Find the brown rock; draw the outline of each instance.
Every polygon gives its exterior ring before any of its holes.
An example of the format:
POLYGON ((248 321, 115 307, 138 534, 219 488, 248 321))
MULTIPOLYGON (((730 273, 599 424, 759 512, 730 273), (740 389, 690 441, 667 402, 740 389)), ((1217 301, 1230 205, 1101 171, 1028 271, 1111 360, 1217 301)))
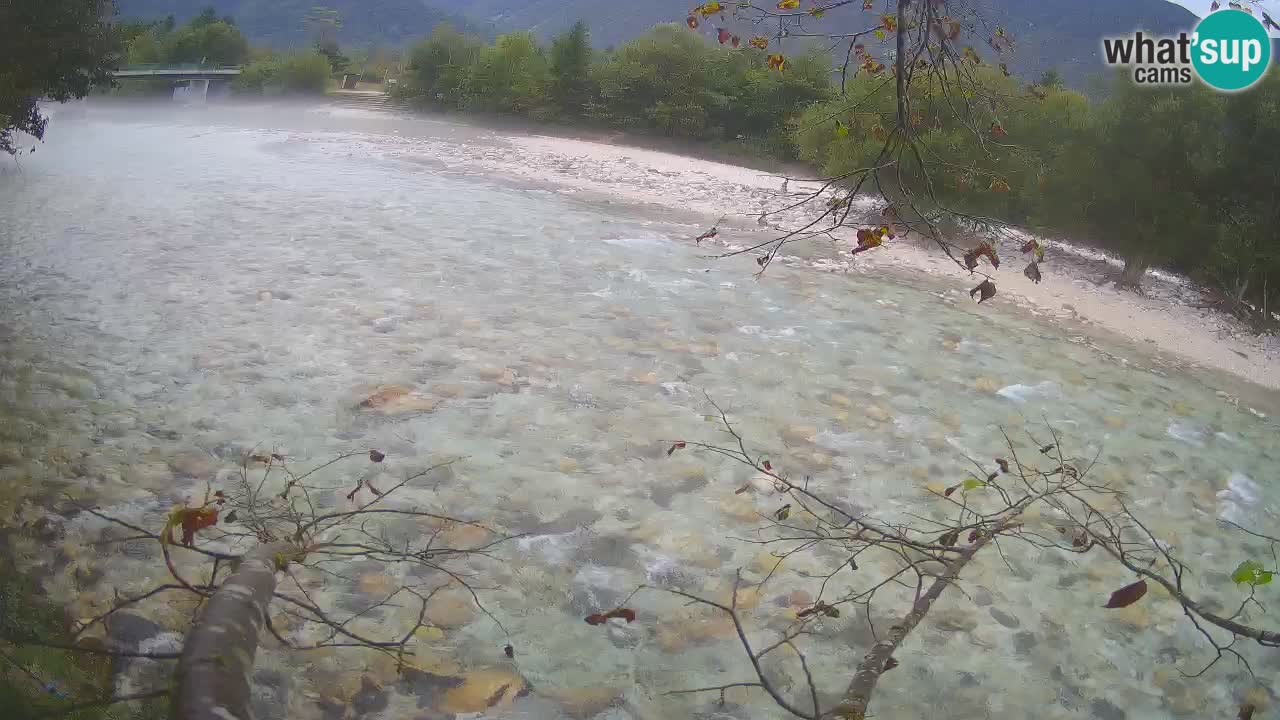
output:
POLYGON ((461 592, 444 591, 436 594, 427 604, 426 618, 432 623, 446 629, 458 628, 470 624, 476 612, 473 599, 468 595, 461 592))
POLYGON ((634 383, 651 385, 656 384, 658 380, 656 373, 652 371, 644 373, 637 371, 630 371, 626 377, 628 382, 634 383))
POLYGON ((358 404, 358 408, 363 411, 379 413, 385 415, 399 415, 417 412, 430 412, 437 404, 436 400, 418 395, 408 388, 400 385, 382 385, 377 387, 375 391, 358 404))
POLYGON ((865 413, 866 417, 877 422, 887 422, 890 418, 890 414, 884 409, 878 406, 873 405, 866 408, 865 413))
POLYGON ((797 589, 786 596, 785 601, 788 607, 808 607, 813 605, 814 600, 811 594, 804 590, 797 589))
POLYGON ((622 690, 615 688, 597 687, 599 688, 569 688, 548 690, 541 693, 557 702, 570 718, 590 718, 621 702, 623 694, 622 690))
POLYGON ((996 392, 999 388, 998 384, 993 379, 984 376, 976 379, 973 383, 973 388, 979 391, 992 393, 996 392))
POLYGON ((202 453, 182 453, 169 460, 169 464, 174 472, 197 478, 207 478, 212 477, 216 470, 216 465, 213 459, 209 455, 202 453))
POLYGON ((439 384, 432 387, 431 392, 436 395, 444 398, 448 398, 452 399, 462 397, 466 392, 465 387, 460 384, 439 384))
POLYGON ((518 697, 527 693, 527 684, 523 678, 510 672, 486 670, 467 673, 458 679, 462 681, 459 686, 449 689, 445 694, 440 706, 441 710, 451 713, 477 713, 494 708, 508 706, 518 697))
POLYGON ((372 595, 388 595, 394 590, 394 584, 392 580, 386 573, 380 572, 371 572, 360 576, 357 582, 357 586, 360 592, 372 595))
POLYGON ((726 639, 736 636, 736 630, 732 621, 728 616, 717 611, 713 613, 691 613, 675 617, 659 626, 657 634, 658 643, 665 652, 672 653, 679 652, 690 644, 698 644, 720 639, 726 639))
POLYGON ((485 546, 496 539, 494 535, 483 528, 472 525, 462 524, 454 524, 442 532, 440 539, 443 545, 455 549, 473 549, 485 546))
POLYGON ((801 425, 786 427, 781 433, 781 437, 786 443, 794 445, 805 444, 811 444, 815 441, 818 430, 815 426, 801 425))

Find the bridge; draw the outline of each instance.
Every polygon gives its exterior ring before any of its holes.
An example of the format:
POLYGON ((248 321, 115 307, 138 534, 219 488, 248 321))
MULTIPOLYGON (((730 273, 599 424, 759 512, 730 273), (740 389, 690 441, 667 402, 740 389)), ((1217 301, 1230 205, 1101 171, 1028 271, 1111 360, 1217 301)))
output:
POLYGON ((174 88, 174 96, 175 100, 202 102, 206 98, 210 82, 220 80, 230 80, 242 73, 241 66, 215 65, 207 65, 199 63, 185 64, 143 64, 127 65, 113 71, 112 76, 116 79, 151 78, 177 81, 185 83, 174 88))

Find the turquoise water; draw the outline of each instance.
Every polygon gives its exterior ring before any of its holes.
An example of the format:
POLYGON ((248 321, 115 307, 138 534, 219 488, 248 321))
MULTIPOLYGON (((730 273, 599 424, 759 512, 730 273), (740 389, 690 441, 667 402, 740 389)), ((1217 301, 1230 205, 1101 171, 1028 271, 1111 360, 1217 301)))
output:
MULTIPOLYGON (((503 697, 484 717, 583 717, 584 688, 618 700, 599 717, 781 717, 761 696, 664 696, 668 690, 751 679, 735 637, 670 595, 646 591, 631 601, 642 617, 631 627, 593 628, 580 621, 646 581, 709 595, 722 594, 735 568, 758 581, 768 549, 750 542, 779 501, 767 491, 734 494, 752 475, 748 468, 689 451, 666 457, 670 439, 723 442, 701 392, 726 408, 758 451, 842 501, 890 520, 937 512, 927 488, 963 478, 968 461, 1003 453, 997 424, 1016 431, 1052 424, 1082 456, 1099 456, 1098 476, 1128 491, 1154 531, 1200 569, 1188 584, 1212 604, 1235 605, 1241 596, 1224 574, 1263 548, 1223 529, 1219 517, 1266 531, 1280 514, 1280 442, 1276 395, 1209 374, 1187 374, 1116 341, 1044 325, 1007 307, 973 306, 961 289, 914 280, 854 278, 780 266, 756 283, 750 260, 710 264, 686 241, 691 227, 654 210, 588 203, 483 173, 441 175, 422 148, 493 152, 502 138, 457 126, 410 120, 320 120, 298 108, 246 115, 228 111, 90 109, 55 125, 48 144, 0 178, 0 301, 5 309, 3 481, 72 488, 121 516, 155 524, 175 500, 232 480, 242 452, 270 445, 303 468, 352 449, 379 448, 388 480, 446 458, 462 458, 403 499, 527 536, 503 545, 496 564, 476 561, 491 618, 471 612, 424 641, 434 674, 485 680, 519 676, 534 690, 522 698, 503 697), (403 413, 368 413, 358 405, 379 387, 409 390, 403 413)), ((1180 677, 1211 659, 1175 604, 1157 599, 1122 614, 1099 608, 1110 591, 1130 580, 1097 556, 1064 556, 1014 543, 974 565, 897 657, 903 666, 883 678, 877 717, 988 717, 1203 717, 1205 707, 1226 714, 1255 683, 1276 686, 1280 662, 1249 647, 1258 681, 1226 660, 1200 680, 1180 677)), ((349 702, 373 718, 462 708, 439 687, 425 691, 360 653, 292 654, 266 644, 260 666, 278 669, 269 710, 304 719, 349 702), (345 685, 364 675, 383 687, 376 693, 345 685)), ((67 600, 141 590, 164 575, 153 555, 104 548, 87 560, 101 576, 53 575, 49 592, 67 600)), ((864 621, 847 617, 824 622, 804 645, 820 686, 838 694, 869 644, 864 621)), ((815 589, 832 556, 799 555, 766 585, 747 617, 756 644, 775 638, 788 616, 774 599, 815 589)), ((337 608, 371 603, 375 579, 415 582, 407 568, 352 564, 309 578, 310 590, 337 608)), ((396 635, 411 608, 385 608, 359 620, 365 630, 396 635)), ((153 611, 166 629, 179 630, 190 609, 166 605, 153 611)), ((72 520, 68 544, 97 536, 101 523, 72 520)), ((777 681, 800 692, 802 676, 790 662, 779 662, 777 681)), ((334 470, 332 486, 351 487, 361 465, 334 470)), ((887 627, 905 606, 876 606, 877 624, 887 627)), ((412 538, 431 529, 402 521, 386 530, 412 538)), ((857 591, 861 578, 837 582, 835 592, 857 591)), ((340 508, 344 491, 323 500, 340 508)))

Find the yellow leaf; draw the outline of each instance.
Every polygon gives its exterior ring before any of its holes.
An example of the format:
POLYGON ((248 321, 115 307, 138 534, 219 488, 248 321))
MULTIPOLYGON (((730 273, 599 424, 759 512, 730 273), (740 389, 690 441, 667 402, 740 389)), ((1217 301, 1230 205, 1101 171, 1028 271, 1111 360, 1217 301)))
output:
POLYGON ((825 14, 825 9, 816 7, 810 10, 809 14, 816 18, 822 18, 825 14))
POLYGON ((799 0, 780 0, 777 4, 777 8, 780 10, 790 10, 798 8, 800 4, 799 0))
POLYGON ((775 69, 782 72, 785 68, 786 62, 784 55, 775 53, 768 56, 767 61, 768 67, 771 69, 775 69))
POLYGON ((696 11, 701 13, 704 17, 724 11, 721 2, 712 2, 707 2, 695 9, 696 11))
POLYGON ((843 122, 839 120, 837 120, 835 132, 836 137, 843 138, 849 136, 849 130, 847 126, 845 126, 843 122))
POLYGON ((749 41, 749 45, 754 48, 761 49, 767 49, 769 42, 768 38, 761 36, 755 36, 749 41))
POLYGON ((874 32, 875 37, 882 40, 886 38, 885 32, 881 29, 877 28, 874 32))

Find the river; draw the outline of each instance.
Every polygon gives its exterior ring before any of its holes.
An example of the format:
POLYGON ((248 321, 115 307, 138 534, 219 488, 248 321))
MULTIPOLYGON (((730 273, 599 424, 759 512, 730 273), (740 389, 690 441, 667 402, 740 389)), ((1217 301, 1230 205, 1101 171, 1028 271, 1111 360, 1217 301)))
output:
MULTIPOLYGON (((671 439, 724 443, 703 391, 725 408, 758 451, 849 505, 894 520, 932 511, 935 490, 965 477, 968 456, 987 459, 1005 452, 996 426, 1042 434, 1047 421, 1083 456, 1101 455, 1097 474, 1127 491, 1154 530, 1197 568, 1188 587, 1224 608, 1244 596, 1226 577, 1240 561, 1265 549, 1218 524, 1220 516, 1265 531, 1280 514, 1280 404, 1272 392, 1166 366, 1137 348, 998 307, 976 306, 962 290, 923 279, 850 277, 779 265, 755 282, 750 259, 713 263, 689 242, 691 217, 568 194, 459 163, 469 154, 503 155, 503 133, 445 121, 305 106, 87 106, 56 114, 46 143, 0 173, 0 469, 1 513, 12 516, 25 497, 67 492, 154 528, 173 504, 232 480, 246 451, 268 448, 307 468, 343 452, 375 448, 387 455, 377 472, 394 479, 444 459, 460 459, 405 496, 414 503, 524 534, 475 567, 490 617, 463 609, 423 641, 431 682, 403 678, 362 651, 289 653, 267 642, 260 656, 260 710, 268 717, 440 717, 469 708, 457 687, 498 688, 484 717, 783 718, 762 695, 664 695, 677 689, 752 679, 734 634, 661 591, 636 595, 637 624, 603 629, 583 624, 582 615, 609 608, 641 581, 722 596, 736 568, 755 580, 769 564, 768 548, 749 542, 780 502, 767 489, 734 494, 753 474, 748 468, 687 449, 667 457, 671 439), (396 399, 378 412, 360 404, 378 391, 396 399), (502 678, 519 678, 532 692, 503 691, 502 678)), ((1280 684, 1280 660, 1242 645, 1259 678, 1225 660, 1200 679, 1183 678, 1213 657, 1175 604, 1163 598, 1121 612, 1101 609, 1109 592, 1133 579, 1096 555, 1070 556, 1017 543, 975 564, 897 656, 902 666, 883 678, 876 718, 950 717, 1143 718, 1230 716, 1246 688, 1280 684)), ((166 574, 153 549, 90 548, 103 526, 81 515, 68 522, 60 558, 28 545, 31 565, 64 568, 73 557, 92 571, 46 573, 49 593, 86 615, 116 592, 139 592, 166 574)), ((838 694, 870 641, 862 620, 830 619, 806 646, 818 684, 838 694)), ((817 554, 789 563, 747 615, 754 641, 765 642, 785 625, 786 595, 815 589, 831 559, 817 554)), ((352 563, 310 586, 337 606, 356 608, 413 573, 352 563)), ((149 611, 161 631, 180 631, 191 607, 161 602, 149 611)), ((406 607, 383 607, 360 620, 369 632, 403 627, 406 607)), ((367 464, 332 473, 336 505, 367 464)), ((799 692, 803 677, 789 664, 778 680, 799 692)), ((884 606, 876 619, 886 627, 905 607, 884 606)), ((430 528, 404 524, 391 529, 411 537, 430 528)))

